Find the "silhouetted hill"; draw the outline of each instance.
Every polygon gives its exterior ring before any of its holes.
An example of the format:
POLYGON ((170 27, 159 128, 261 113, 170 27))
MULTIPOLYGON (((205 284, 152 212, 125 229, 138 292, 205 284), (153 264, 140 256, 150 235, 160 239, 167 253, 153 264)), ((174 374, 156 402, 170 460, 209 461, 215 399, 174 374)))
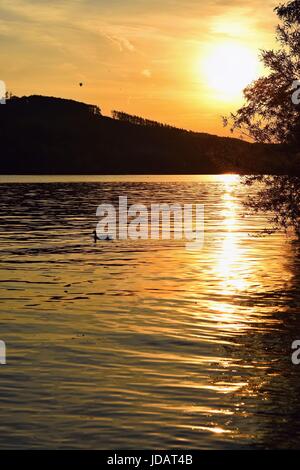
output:
POLYGON ((0 107, 0 127, 1 149, 0 170, 2 174, 74 174, 171 173, 211 174, 231 171, 249 173, 284 172, 284 161, 277 148, 265 145, 252 144, 236 139, 218 137, 210 134, 191 132, 115 111, 112 118, 102 116, 99 107, 70 100, 39 96, 30 96, 19 98, 13 97, 0 107))

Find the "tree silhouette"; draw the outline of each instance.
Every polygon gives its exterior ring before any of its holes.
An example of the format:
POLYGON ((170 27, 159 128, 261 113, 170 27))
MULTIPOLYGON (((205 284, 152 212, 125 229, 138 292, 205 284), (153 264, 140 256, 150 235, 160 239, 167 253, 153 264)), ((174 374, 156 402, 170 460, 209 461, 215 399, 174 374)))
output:
POLYGON ((271 143, 282 144, 287 161, 287 167, 293 168, 293 175, 279 176, 257 176, 247 177, 244 181, 246 185, 253 185, 259 183, 258 193, 248 199, 247 206, 257 211, 270 211, 274 214, 271 218, 275 228, 280 227, 288 228, 292 226, 300 237, 300 178, 294 175, 299 175, 300 149, 300 101, 297 96, 300 77, 300 0, 294 0, 275 8, 276 13, 280 20, 276 36, 279 46, 277 50, 263 50, 260 55, 264 65, 269 71, 268 75, 260 78, 248 86, 244 91, 245 103, 236 113, 224 118, 224 126, 229 125, 232 132, 236 130, 260 143, 271 143))

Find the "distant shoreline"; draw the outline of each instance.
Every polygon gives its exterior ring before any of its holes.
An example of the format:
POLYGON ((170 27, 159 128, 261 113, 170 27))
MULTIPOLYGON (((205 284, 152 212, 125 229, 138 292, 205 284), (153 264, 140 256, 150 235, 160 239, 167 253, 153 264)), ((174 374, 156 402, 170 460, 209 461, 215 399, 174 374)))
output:
POLYGON ((295 174, 300 166, 297 159, 288 159, 286 148, 276 145, 251 143, 232 137, 221 137, 205 133, 198 133, 172 127, 166 124, 157 122, 115 111, 112 117, 103 116, 100 109, 96 106, 65 99, 33 95, 28 97, 13 97, 0 107, 0 133, 1 145, 0 174, 5 175, 161 175, 212 175, 228 173, 249 174, 295 174))
POLYGON ((86 183, 125 182, 151 182, 155 183, 166 182, 213 182, 226 180, 226 178, 234 178, 239 179, 240 175, 227 173, 225 174, 206 175, 180 174, 164 174, 146 174, 100 175, 61 175, 44 175, 0 175, 0 184, 10 184, 19 183, 23 184, 30 183, 34 184, 45 183, 86 183))

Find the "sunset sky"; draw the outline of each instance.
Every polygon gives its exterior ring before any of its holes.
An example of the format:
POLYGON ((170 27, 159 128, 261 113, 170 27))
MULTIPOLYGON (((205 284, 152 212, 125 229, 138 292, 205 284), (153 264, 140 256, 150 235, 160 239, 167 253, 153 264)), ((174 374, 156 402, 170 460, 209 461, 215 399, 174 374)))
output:
POLYGON ((271 0, 208 0, 204 3, 197 0, 75 0, 47 2, 43 0, 8 0, 0 3, 0 50, 1 56, 0 79, 5 80, 9 90, 18 95, 39 94, 70 98, 99 105, 104 114, 110 114, 111 109, 117 109, 193 130, 222 134, 227 132, 222 127, 220 116, 236 109, 242 103, 240 88, 263 72, 256 59, 260 48, 271 48, 275 46, 274 33, 277 19, 273 9, 279 2, 271 0), (83 82, 83 87, 79 87, 79 82, 83 82))

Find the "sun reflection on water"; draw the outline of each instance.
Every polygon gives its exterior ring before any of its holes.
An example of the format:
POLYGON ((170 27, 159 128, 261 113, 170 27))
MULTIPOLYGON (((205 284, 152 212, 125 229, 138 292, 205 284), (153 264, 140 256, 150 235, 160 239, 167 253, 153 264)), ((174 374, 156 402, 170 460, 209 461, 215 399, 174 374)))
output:
POLYGON ((224 192, 222 196, 221 225, 221 229, 218 235, 219 250, 216 251, 216 258, 212 268, 213 274, 219 281, 220 287, 219 292, 220 298, 211 305, 212 309, 218 312, 222 313, 222 327, 228 329, 232 328, 235 330, 239 327, 240 322, 235 311, 234 296, 246 290, 248 286, 248 269, 245 249, 241 247, 241 235, 237 221, 239 206, 234 191, 238 179, 237 175, 222 175, 224 186, 224 192))

